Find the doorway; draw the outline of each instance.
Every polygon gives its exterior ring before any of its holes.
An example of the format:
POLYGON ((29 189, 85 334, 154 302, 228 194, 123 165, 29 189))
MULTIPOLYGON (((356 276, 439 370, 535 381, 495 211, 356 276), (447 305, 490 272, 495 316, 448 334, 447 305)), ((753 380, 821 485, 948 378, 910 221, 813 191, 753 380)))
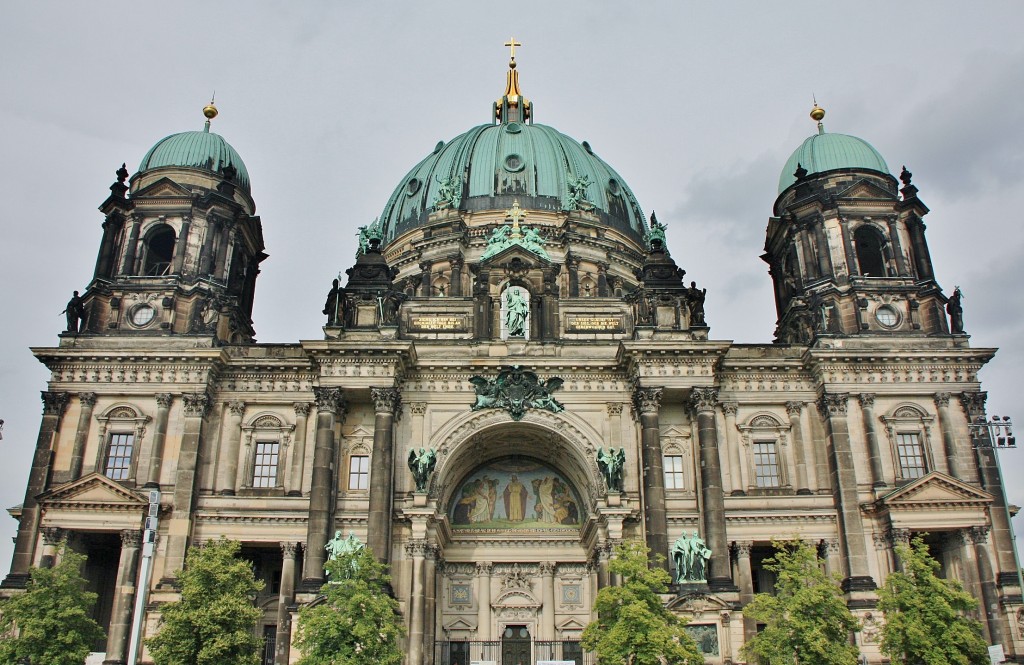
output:
POLYGON ((532 640, 528 627, 524 625, 507 625, 502 634, 502 660, 501 665, 530 665, 532 661, 532 640))

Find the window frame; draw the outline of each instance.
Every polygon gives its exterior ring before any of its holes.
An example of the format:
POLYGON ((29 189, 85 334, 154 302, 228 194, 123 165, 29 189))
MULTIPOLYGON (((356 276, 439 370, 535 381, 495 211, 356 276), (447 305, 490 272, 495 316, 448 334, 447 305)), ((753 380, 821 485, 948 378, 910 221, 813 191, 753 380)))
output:
POLYGON ((891 460, 896 482, 912 482, 926 476, 937 469, 931 438, 931 429, 934 419, 921 406, 911 403, 902 403, 894 407, 888 414, 881 416, 889 440, 891 460), (915 466, 909 468, 905 465, 900 449, 900 436, 916 435, 923 465, 920 475, 913 475, 911 471, 919 468, 915 466))
POLYGON ((287 453, 295 426, 287 423, 278 413, 261 412, 252 416, 246 425, 242 427, 245 443, 244 463, 245 467, 243 489, 266 492, 271 491, 283 491, 288 457, 287 453), (277 443, 277 463, 273 486, 256 485, 257 458, 260 444, 277 443))
POLYGON ((361 449, 351 451, 348 456, 348 462, 346 466, 347 471, 346 492, 352 492, 364 493, 369 491, 370 471, 370 456, 368 452, 361 449), (354 470, 353 465, 357 459, 365 461, 365 469, 354 470), (353 486, 353 478, 365 478, 365 487, 353 486))
POLYGON ((745 477, 741 477, 741 482, 747 486, 743 489, 749 494, 784 492, 792 490, 791 481, 793 471, 790 467, 788 449, 792 427, 790 421, 768 411, 760 411, 753 414, 737 427, 741 434, 742 449, 745 453, 744 468, 740 470, 745 473, 745 477), (757 445, 774 444, 775 465, 777 469, 777 485, 766 486, 758 484, 757 445))
POLYGON ((684 460, 684 455, 679 451, 666 451, 663 457, 663 465, 664 487, 666 491, 684 491, 687 489, 686 484, 686 478, 684 460), (678 461, 678 469, 670 469, 670 465, 669 460, 673 460, 678 461), (673 484, 670 484, 670 478, 674 478, 673 484))
POLYGON ((778 442, 776 439, 762 439, 754 439, 751 444, 753 468, 753 489, 778 489, 782 487, 782 476, 778 442), (773 474, 762 474, 761 469, 775 469, 773 474), (759 460, 763 454, 769 456, 770 462, 763 462, 759 460), (762 484, 762 478, 773 480, 773 484, 762 484), (770 450, 761 451, 758 447, 767 447, 770 446, 770 450))
POLYGON ((99 422, 98 435, 99 444, 93 466, 93 470, 115 482, 135 485, 138 463, 147 425, 151 418, 133 405, 124 403, 115 403, 94 418, 99 422), (107 466, 114 438, 119 435, 129 435, 133 437, 129 463, 125 468, 126 476, 117 480, 107 475, 107 466))

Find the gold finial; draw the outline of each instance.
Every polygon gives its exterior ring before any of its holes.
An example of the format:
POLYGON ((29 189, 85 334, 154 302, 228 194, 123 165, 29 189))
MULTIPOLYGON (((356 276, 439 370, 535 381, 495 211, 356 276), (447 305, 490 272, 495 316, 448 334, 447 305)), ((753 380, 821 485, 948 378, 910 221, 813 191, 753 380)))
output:
POLYGON ((214 104, 215 92, 211 97, 209 104, 203 107, 203 114, 206 118, 205 129, 208 133, 211 123, 210 121, 218 115, 218 110, 214 104))
POLYGON ((813 103, 813 107, 810 113, 810 117, 817 122, 819 134, 823 134, 824 130, 822 120, 825 116, 825 110, 818 105, 815 98, 812 95, 813 103))

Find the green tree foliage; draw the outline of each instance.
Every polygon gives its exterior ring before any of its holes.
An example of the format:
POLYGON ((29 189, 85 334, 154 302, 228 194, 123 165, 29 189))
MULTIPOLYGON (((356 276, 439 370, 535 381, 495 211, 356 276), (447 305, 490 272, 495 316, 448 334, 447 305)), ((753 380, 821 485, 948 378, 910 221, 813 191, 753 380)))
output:
POLYGON ((772 543, 776 551, 773 557, 765 560, 765 567, 776 574, 775 594, 760 593, 742 610, 745 616, 765 625, 765 629, 745 644, 742 651, 745 658, 774 665, 799 664, 830 665, 857 665, 858 649, 851 642, 851 633, 859 628, 859 624, 846 605, 838 581, 825 573, 820 567, 815 546, 803 541, 777 541, 772 543))
POLYGON ((957 581, 938 577, 939 564, 931 557, 923 540, 916 536, 910 546, 902 545, 896 548, 901 570, 889 575, 884 586, 879 591, 879 609, 886 615, 881 650, 895 662, 902 662, 908 665, 982 665, 988 662, 987 646, 979 622, 964 615, 978 607, 977 601, 963 589, 957 581))
POLYGON ((685 621, 666 608, 659 595, 666 592, 671 579, 669 573, 659 567, 649 568, 649 550, 643 542, 632 541, 616 546, 614 558, 609 563, 610 572, 621 575, 624 581, 622 586, 608 586, 599 591, 595 604, 597 619, 589 624, 583 632, 581 642, 584 648, 595 652, 601 665, 703 665, 704 658, 694 641, 685 630, 685 621))
POLYGON ((58 564, 52 568, 31 568, 27 590, 0 603, 0 635, 0 663, 28 663, 32 665, 81 665, 91 650, 92 644, 104 637, 103 629, 89 616, 98 596, 86 590, 86 582, 79 573, 87 557, 64 547, 58 564))
POLYGON ((259 665, 262 637, 255 635, 255 626, 262 613, 250 599, 263 588, 263 582, 255 579, 251 564, 239 557, 240 543, 222 538, 189 550, 184 567, 177 577, 181 590, 181 600, 163 606, 159 632, 145 642, 156 665, 259 665))
POLYGON ((401 665, 404 655, 400 641, 405 632, 403 621, 398 609, 398 604, 388 593, 389 578, 385 565, 377 561, 370 550, 362 549, 355 552, 344 553, 326 565, 330 581, 322 587, 323 602, 300 608, 294 643, 302 655, 297 665, 401 665))

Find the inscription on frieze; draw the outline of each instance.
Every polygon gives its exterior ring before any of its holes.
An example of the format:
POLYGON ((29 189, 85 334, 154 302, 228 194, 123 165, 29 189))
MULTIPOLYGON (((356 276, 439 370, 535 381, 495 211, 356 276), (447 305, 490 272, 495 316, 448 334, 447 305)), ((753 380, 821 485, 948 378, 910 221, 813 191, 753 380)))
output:
POLYGON ((575 315, 571 314, 567 315, 566 326, 567 332, 591 333, 625 333, 625 323, 623 315, 575 315))
POLYGON ((466 315, 429 314, 431 315, 416 315, 410 316, 408 330, 412 332, 464 332, 468 331, 468 321, 466 315))

